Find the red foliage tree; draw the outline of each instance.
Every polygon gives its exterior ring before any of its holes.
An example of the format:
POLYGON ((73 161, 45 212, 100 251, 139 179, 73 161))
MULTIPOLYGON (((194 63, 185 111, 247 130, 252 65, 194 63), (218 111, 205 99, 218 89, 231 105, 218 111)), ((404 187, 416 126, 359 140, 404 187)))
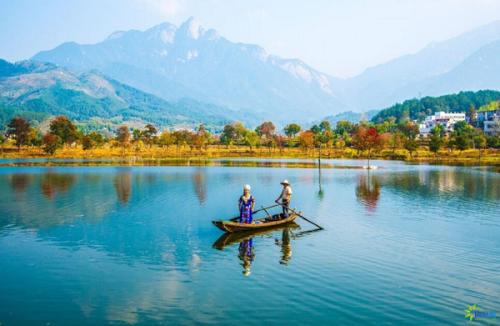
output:
POLYGON ((376 129, 373 127, 359 126, 357 130, 354 134, 352 140, 353 146, 360 151, 368 151, 368 169, 370 166, 370 161, 373 150, 381 147, 383 143, 383 139, 376 129))

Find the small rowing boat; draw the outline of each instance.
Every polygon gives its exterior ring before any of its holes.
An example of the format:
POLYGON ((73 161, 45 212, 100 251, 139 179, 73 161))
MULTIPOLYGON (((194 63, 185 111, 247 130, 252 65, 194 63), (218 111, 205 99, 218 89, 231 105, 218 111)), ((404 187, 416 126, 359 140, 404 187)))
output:
POLYGON ((291 212, 287 218, 282 218, 281 214, 277 214, 270 216, 264 218, 256 219, 251 224, 236 222, 239 218, 237 217, 230 220, 223 220, 211 221, 214 225, 223 231, 231 233, 236 232, 248 231, 262 229, 271 228, 280 226, 288 224, 294 221, 299 215, 295 212, 291 212))
POLYGON ((221 235, 213 244, 213 248, 217 249, 222 250, 226 247, 242 242, 242 241, 251 239, 255 237, 259 237, 264 236, 277 231, 282 230, 287 228, 292 229, 300 228, 299 225, 294 222, 291 222, 287 224, 271 228, 260 229, 245 231, 229 233, 227 232, 221 235))

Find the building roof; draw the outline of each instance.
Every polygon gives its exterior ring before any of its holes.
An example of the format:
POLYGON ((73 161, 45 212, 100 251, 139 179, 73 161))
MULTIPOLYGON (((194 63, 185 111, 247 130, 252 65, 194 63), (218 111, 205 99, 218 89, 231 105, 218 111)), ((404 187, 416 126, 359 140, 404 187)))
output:
POLYGON ((496 110, 500 108, 500 101, 493 101, 488 104, 484 105, 479 108, 477 112, 485 112, 492 111, 496 110))

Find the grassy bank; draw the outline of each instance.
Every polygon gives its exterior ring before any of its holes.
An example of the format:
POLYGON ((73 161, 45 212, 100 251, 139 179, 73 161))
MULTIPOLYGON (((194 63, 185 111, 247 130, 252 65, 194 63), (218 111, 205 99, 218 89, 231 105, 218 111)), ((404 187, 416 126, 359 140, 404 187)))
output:
MULTIPOLYGON (((215 145, 204 148, 182 147, 173 146, 165 147, 156 146, 136 148, 132 147, 122 148, 105 145, 104 147, 87 150, 82 150, 80 146, 67 146, 59 150, 52 156, 46 155, 41 148, 33 147, 24 147, 19 150, 14 147, 7 147, 0 151, 0 158, 31 158, 106 159, 132 158, 148 160, 167 159, 199 159, 222 158, 317 158, 319 154, 319 149, 285 148, 267 148, 263 147, 253 148, 245 146, 225 146, 215 145)), ((402 149, 392 150, 386 149, 372 153, 372 159, 397 160, 415 162, 422 162, 448 164, 474 164, 500 166, 500 150, 489 149, 481 151, 477 150, 453 151, 443 150, 436 155, 425 148, 421 148, 411 154, 406 150, 402 149)), ((340 149, 324 148, 321 151, 321 158, 344 159, 365 159, 369 156, 367 152, 362 152, 349 148, 340 149)))

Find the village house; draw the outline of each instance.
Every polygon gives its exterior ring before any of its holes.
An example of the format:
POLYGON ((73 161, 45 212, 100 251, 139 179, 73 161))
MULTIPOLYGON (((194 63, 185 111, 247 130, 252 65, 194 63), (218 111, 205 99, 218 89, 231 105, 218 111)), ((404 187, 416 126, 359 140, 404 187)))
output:
POLYGON ((422 137, 427 137, 430 133, 432 129, 438 125, 443 126, 446 133, 452 132, 455 124, 460 121, 465 121, 465 113, 447 113, 442 111, 440 112, 436 112, 434 115, 426 117, 426 118, 423 122, 419 124, 419 132, 422 137))
POLYGON ((500 108, 498 102, 493 102, 492 104, 483 107, 478 110, 477 115, 477 121, 479 126, 483 125, 483 130, 485 134, 491 136, 500 134, 500 108))

